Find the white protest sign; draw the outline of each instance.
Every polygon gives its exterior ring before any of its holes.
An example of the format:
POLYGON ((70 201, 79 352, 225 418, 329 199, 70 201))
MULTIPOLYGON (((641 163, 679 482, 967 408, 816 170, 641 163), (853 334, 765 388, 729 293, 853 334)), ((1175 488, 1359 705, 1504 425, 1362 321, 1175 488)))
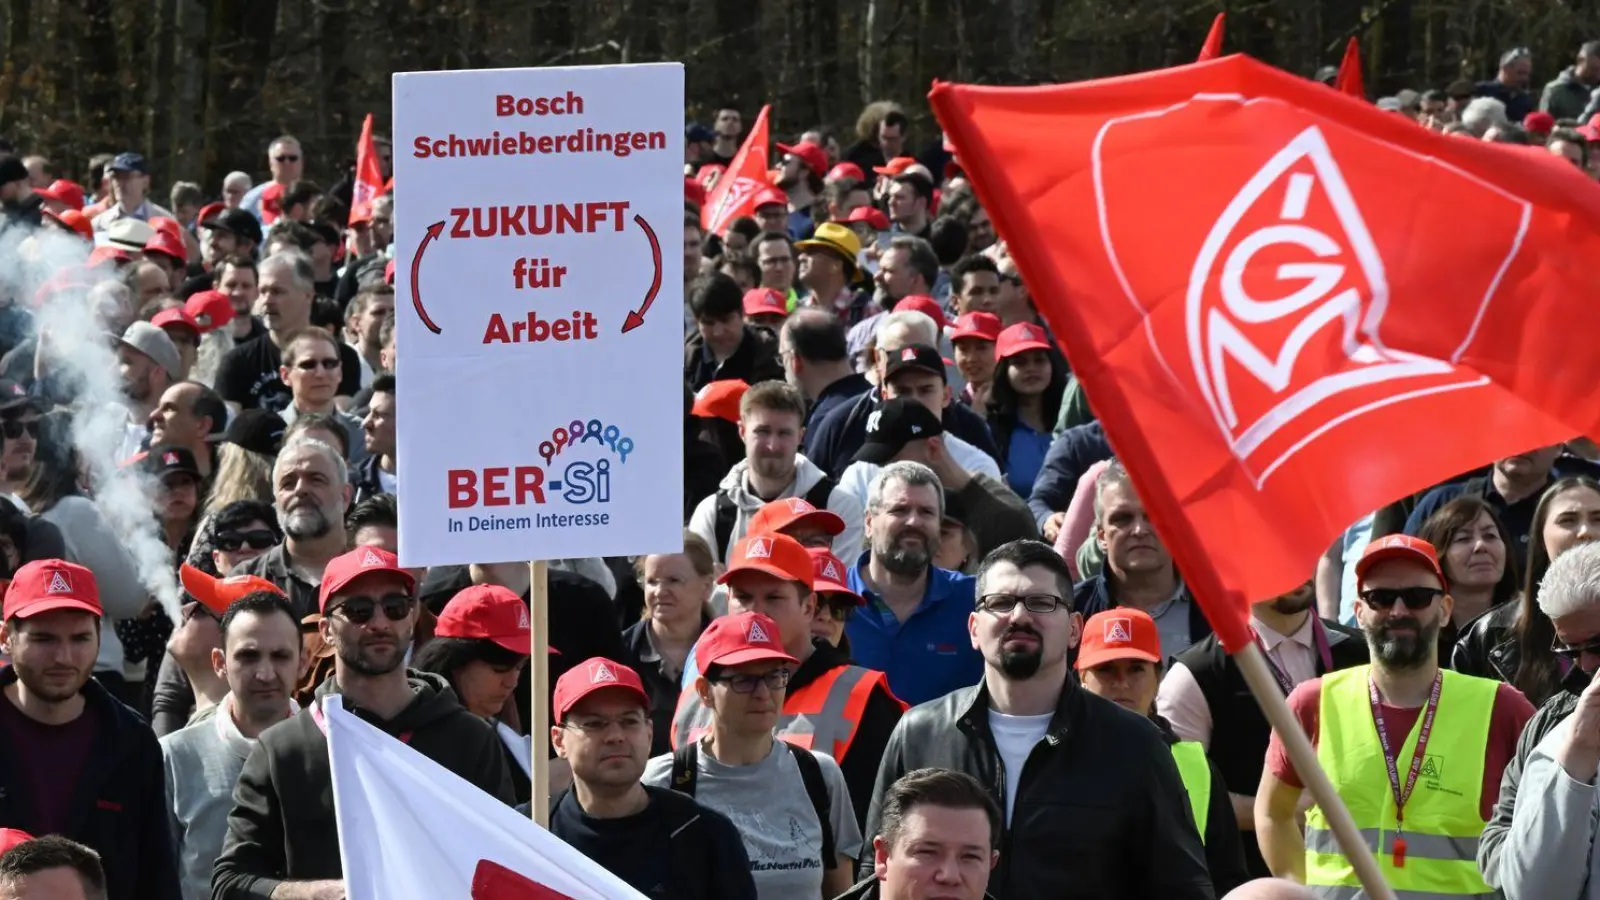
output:
POLYGON ((394 75, 397 434, 401 560, 411 566, 650 553, 681 548, 684 410, 682 293, 684 77, 679 63, 624 66, 405 73, 394 75))

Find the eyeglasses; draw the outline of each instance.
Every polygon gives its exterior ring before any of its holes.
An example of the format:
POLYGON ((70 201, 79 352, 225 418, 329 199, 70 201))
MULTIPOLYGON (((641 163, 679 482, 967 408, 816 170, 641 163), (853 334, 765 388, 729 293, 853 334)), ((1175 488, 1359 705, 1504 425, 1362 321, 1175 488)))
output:
POLYGON ((294 367, 303 372, 315 371, 320 366, 323 370, 332 371, 340 368, 342 362, 337 358, 325 358, 321 359, 304 359, 297 362, 294 367))
POLYGON ((635 733, 645 728, 650 721, 640 714, 625 715, 618 719, 588 718, 563 722, 560 727, 578 731, 591 736, 598 736, 607 733, 614 724, 626 733, 635 733))
POLYGON ((0 424, 0 433, 3 433, 5 439, 12 440, 20 438, 25 432, 32 437, 38 438, 41 428, 39 420, 4 419, 0 424))
POLYGON ((1434 588, 1417 586, 1404 588, 1374 588, 1359 592, 1360 599, 1371 608, 1377 610, 1387 610, 1393 607, 1397 601, 1402 602, 1408 610, 1417 611, 1428 608, 1444 591, 1434 588))
POLYGON ((1042 615, 1052 613, 1061 608, 1067 608, 1070 612, 1071 602, 1055 595, 1043 594, 1020 595, 1016 594, 996 593, 985 595, 979 598, 976 605, 978 609, 997 615, 1012 613, 1019 604, 1030 613, 1042 615))
POLYGON ((820 613, 835 621, 847 622, 857 607, 853 600, 846 599, 845 601, 836 602, 824 600, 819 602, 817 607, 820 613))
POLYGON ((274 161, 280 162, 297 162, 301 159, 299 155, 281 155, 273 157, 274 161))
POLYGON ((1551 649, 1554 654, 1575 663, 1584 655, 1600 656, 1600 636, 1596 636, 1583 644, 1575 646, 1569 646, 1561 642, 1558 638, 1553 641, 1551 649))
POLYGON ((278 541, 277 536, 269 530, 258 529, 244 532, 221 532, 216 535, 214 541, 216 547, 225 552, 235 552, 247 545, 252 550, 264 550, 276 545, 278 541))
POLYGON ((720 677, 716 681, 728 685, 735 693, 748 694, 753 693, 759 684, 764 683, 772 691, 782 690, 787 687, 792 673, 787 669, 777 669, 763 675, 733 674, 720 677))
POLYGON ((336 612, 352 624, 364 625, 373 619, 376 611, 381 607, 385 617, 391 621, 401 621, 409 614, 413 600, 405 594, 391 594, 378 598, 358 596, 345 599, 328 611, 329 616, 336 612))

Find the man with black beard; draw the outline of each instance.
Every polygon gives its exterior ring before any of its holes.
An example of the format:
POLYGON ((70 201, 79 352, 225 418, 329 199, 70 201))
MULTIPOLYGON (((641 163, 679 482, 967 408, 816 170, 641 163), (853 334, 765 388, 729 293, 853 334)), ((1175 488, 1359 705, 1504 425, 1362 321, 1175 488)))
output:
POLYGON ((965 634, 975 592, 973 576, 934 567, 931 556, 938 549, 945 502, 940 479, 927 465, 901 460, 882 467, 868 488, 865 531, 868 550, 850 568, 847 586, 867 601, 844 626, 855 664, 886 673, 892 693, 909 704, 923 703, 972 683, 981 673, 982 661, 965 634))
MULTIPOLYGON (((891 737, 876 782, 865 834, 880 834, 885 793, 904 773, 931 766, 969 773, 986 786, 1004 809, 1003 851, 988 881, 988 894, 998 900, 1026 897, 1077 898, 1212 898, 1214 894, 1201 841, 1167 740, 1151 721, 1083 689, 1072 673, 1068 655, 1080 639, 1083 620, 1072 608, 1072 575, 1060 555, 1041 541, 1021 540, 1002 545, 984 559, 976 580, 976 600, 968 615, 969 644, 981 654, 984 668, 979 682, 907 711, 891 737)), ((874 861, 869 851, 860 861, 862 877, 871 876, 874 861)))
MULTIPOLYGON (((1373 662, 1306 681, 1289 693, 1288 705, 1317 749, 1318 761, 1364 835, 1369 835, 1383 878, 1402 896, 1492 895, 1476 864, 1477 841, 1492 812, 1503 772, 1533 711, 1525 696, 1509 685, 1440 669, 1436 656, 1439 632, 1454 607, 1433 546, 1408 535, 1392 535, 1370 543, 1356 565, 1358 621, 1366 635, 1373 662)), ((1274 730, 1255 802, 1256 831, 1261 852, 1273 875, 1310 885, 1323 896, 1364 897, 1353 867, 1335 839, 1319 806, 1310 806, 1301 825, 1303 783, 1274 730)))
MULTIPOLYGON (((1157 710, 1182 740, 1198 742, 1223 776, 1240 830, 1246 831, 1244 845, 1246 868, 1252 877, 1264 877, 1269 874, 1254 837, 1254 803, 1272 728, 1252 696, 1233 656, 1228 655, 1215 635, 1210 635, 1176 656, 1163 679, 1157 697, 1157 710)), ((1367 663, 1367 645, 1360 632, 1312 615, 1315 593, 1310 581, 1278 597, 1251 605, 1251 626, 1279 684, 1286 694, 1297 685, 1333 671, 1367 663)))
POLYGON ((387 550, 361 546, 328 562, 319 588, 320 634, 335 650, 334 677, 319 686, 314 704, 262 733, 239 776, 223 848, 213 873, 212 896, 218 900, 339 900, 345 897, 322 704, 328 695, 341 694, 344 708, 509 805, 514 799, 502 745, 492 726, 462 706, 444 678, 404 668, 417 617, 414 577, 387 550))
POLYGON ((273 483, 277 515, 286 536, 283 542, 260 556, 237 565, 230 574, 260 576, 283 590, 299 618, 317 613, 319 588, 328 562, 345 551, 347 544, 343 515, 351 496, 344 456, 329 443, 301 436, 282 448, 274 464, 273 483))

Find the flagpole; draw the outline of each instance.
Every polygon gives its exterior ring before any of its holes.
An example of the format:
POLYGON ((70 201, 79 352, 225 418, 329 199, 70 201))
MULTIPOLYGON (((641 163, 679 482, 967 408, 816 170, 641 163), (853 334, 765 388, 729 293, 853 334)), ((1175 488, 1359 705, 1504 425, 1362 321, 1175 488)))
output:
POLYGON ((1260 647, 1251 641, 1233 656, 1251 691, 1283 745, 1296 772, 1315 800, 1345 855, 1351 862, 1369 900, 1395 900, 1395 895, 1383 877, 1373 853, 1361 837, 1349 812, 1323 770, 1309 739, 1288 706, 1279 683, 1270 673, 1260 647))
POLYGON ((530 681, 532 694, 530 719, 532 782, 530 809, 532 819, 542 827, 549 827, 549 758, 548 754, 550 721, 549 696, 548 575, 547 561, 530 561, 530 609, 531 655, 529 662, 532 670, 530 681))

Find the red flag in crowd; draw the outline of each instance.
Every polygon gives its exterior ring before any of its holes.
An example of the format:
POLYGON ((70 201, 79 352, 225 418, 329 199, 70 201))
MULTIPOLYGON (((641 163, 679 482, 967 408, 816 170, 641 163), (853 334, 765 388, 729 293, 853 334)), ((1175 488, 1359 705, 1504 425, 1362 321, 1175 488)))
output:
POLYGON ((1334 86, 1336 90, 1361 100, 1366 99, 1358 39, 1352 35, 1349 39, 1337 73, 1334 86))
POLYGON ((1225 25, 1225 13, 1219 12, 1215 17, 1197 60, 1202 62, 1218 58, 1222 55, 1222 48, 1225 25))
POLYGON ((734 219, 753 214, 755 196, 768 185, 769 106, 763 106, 742 145, 727 168, 716 180, 706 204, 702 209, 702 227, 709 232, 722 235, 734 219))
POLYGON ((1172 556, 1230 652, 1248 643, 1247 605, 1305 583, 1321 553, 1352 521, 1392 501, 1488 461, 1600 430, 1592 386, 1600 381, 1600 324, 1591 311, 1592 260, 1600 257, 1600 192, 1576 168, 1548 154, 1443 136, 1242 55, 1202 64, 1057 87, 1009 88, 935 85, 931 104, 964 157, 1008 161, 969 172, 975 187, 1067 355, 1172 556))
POLYGON ((381 174, 381 166, 373 140, 373 116, 367 114, 358 141, 351 210, 349 220, 352 224, 370 220, 372 202, 385 191, 385 181, 381 174))

